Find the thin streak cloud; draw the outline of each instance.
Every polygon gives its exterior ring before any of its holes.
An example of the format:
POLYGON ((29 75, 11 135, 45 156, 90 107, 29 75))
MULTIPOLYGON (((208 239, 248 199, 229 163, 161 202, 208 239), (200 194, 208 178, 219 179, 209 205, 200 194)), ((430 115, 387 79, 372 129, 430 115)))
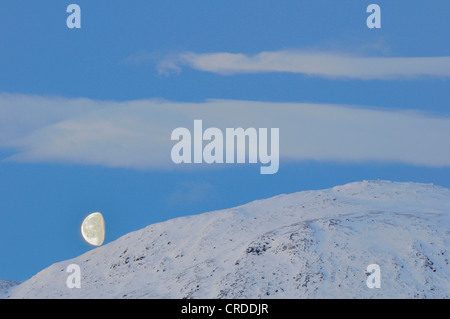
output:
POLYGON ((184 66, 201 71, 225 75, 252 73, 268 73, 275 72, 294 73, 327 78, 342 78, 368 80, 377 79, 385 80, 394 79, 408 79, 426 76, 437 77, 450 77, 450 56, 432 57, 367 57, 325 52, 309 52, 290 50, 284 51, 262 52, 252 56, 242 54, 223 52, 198 54, 190 52, 168 57, 158 64, 158 72, 162 74, 179 73, 184 66))

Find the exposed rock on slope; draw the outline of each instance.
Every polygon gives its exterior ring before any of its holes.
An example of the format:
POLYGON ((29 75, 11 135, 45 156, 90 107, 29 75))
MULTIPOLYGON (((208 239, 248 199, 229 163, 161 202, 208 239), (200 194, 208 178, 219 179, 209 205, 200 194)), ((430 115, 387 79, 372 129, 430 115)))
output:
POLYGON ((4 298, 8 296, 9 291, 15 286, 19 284, 18 282, 14 282, 14 281, 0 279, 0 298, 4 298))

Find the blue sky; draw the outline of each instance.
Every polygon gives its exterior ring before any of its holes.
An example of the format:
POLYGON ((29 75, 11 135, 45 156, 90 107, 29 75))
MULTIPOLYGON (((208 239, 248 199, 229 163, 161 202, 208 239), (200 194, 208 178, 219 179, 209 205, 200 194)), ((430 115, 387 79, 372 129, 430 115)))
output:
POLYGON ((0 278, 22 281, 54 262, 74 257, 93 248, 82 241, 79 229, 82 219, 92 211, 102 211, 106 221, 106 243, 149 224, 180 216, 231 207, 282 193, 324 188, 362 179, 381 179, 434 183, 450 187, 449 119, 450 79, 449 3, 445 1, 372 1, 235 1, 20 1, 0 2, 0 261, 0 278), (259 175, 259 165, 223 165, 219 167, 173 168, 170 162, 170 131, 181 125, 192 125, 193 116, 205 118, 211 126, 244 125, 280 126, 280 171, 273 175, 259 175), (382 29, 368 29, 366 7, 373 2, 381 6, 382 29), (66 8, 71 2, 81 6, 81 29, 68 29, 66 8), (312 110, 318 114, 308 118, 312 110))

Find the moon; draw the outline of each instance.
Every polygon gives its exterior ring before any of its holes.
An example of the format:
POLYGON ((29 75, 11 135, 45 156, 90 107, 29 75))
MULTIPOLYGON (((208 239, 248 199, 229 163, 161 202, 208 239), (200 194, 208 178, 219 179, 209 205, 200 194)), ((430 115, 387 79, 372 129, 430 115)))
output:
POLYGON ((104 219, 101 213, 95 212, 86 217, 83 222, 81 226, 81 231, 82 235, 86 242, 94 246, 102 246, 105 236, 105 226, 104 219))

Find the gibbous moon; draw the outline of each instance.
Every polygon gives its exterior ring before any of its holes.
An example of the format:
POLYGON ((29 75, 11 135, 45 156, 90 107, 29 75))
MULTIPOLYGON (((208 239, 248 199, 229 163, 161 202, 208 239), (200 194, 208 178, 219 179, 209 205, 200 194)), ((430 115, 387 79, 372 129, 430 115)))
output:
POLYGON ((105 236, 105 225, 103 217, 101 213, 96 212, 87 216, 84 220, 81 226, 81 232, 84 239, 90 244, 96 246, 102 246, 105 236))

